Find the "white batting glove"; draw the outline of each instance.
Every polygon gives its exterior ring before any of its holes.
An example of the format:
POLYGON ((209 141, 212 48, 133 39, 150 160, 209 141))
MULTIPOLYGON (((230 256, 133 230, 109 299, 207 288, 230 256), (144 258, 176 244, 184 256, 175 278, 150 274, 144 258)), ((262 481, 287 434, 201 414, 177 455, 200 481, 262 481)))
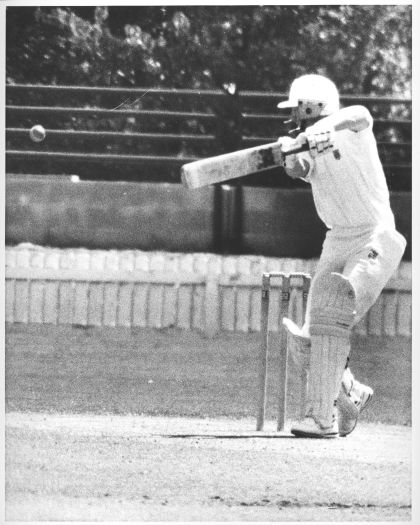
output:
POLYGON ((319 131, 315 131, 310 128, 305 129, 307 130, 304 132, 309 148, 309 152, 312 158, 325 154, 332 151, 334 147, 334 132, 331 130, 319 131))

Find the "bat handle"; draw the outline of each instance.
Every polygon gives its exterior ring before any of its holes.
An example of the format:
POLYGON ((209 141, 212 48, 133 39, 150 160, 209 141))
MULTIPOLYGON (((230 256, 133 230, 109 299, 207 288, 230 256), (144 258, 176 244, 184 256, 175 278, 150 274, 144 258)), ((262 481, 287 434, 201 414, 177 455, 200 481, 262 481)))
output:
POLYGON ((309 145, 310 144, 306 143, 293 148, 292 148, 284 152, 283 153, 284 156, 286 156, 309 150, 309 145))

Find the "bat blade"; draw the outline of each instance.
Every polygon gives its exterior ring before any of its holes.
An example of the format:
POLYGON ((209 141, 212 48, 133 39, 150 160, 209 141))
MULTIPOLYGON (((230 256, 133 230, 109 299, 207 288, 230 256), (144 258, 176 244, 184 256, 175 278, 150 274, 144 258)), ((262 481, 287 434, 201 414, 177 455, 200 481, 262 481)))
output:
POLYGON ((288 154, 297 153, 308 149, 307 145, 299 146, 291 149, 283 153, 280 141, 272 143, 254 147, 195 161, 181 166, 181 180, 184 186, 188 188, 193 189, 245 176, 260 171, 283 164, 283 156, 288 154))
POLYGON ((195 161, 182 166, 181 171, 181 179, 183 184, 188 188, 192 189, 240 177, 275 166, 282 165, 282 154, 280 142, 276 142, 265 145, 250 148, 195 161))

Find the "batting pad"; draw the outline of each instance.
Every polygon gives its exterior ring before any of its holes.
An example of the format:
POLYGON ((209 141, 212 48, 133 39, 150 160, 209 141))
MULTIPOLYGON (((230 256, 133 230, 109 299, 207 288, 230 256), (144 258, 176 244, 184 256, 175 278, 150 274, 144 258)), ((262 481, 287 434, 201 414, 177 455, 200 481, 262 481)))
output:
POLYGON ((343 372, 347 358, 350 352, 350 343, 348 338, 334 335, 315 335, 310 339, 312 340, 308 378, 308 395, 307 400, 306 413, 314 418, 322 426, 327 427, 331 425, 335 416, 335 402, 340 391, 343 372))
POLYGON ((339 273, 324 273, 313 281, 309 331, 311 336, 311 348, 308 381, 307 413, 323 426, 330 426, 335 416, 335 409, 334 405, 340 390, 343 373, 350 350, 350 331, 354 322, 355 314, 355 292, 350 282, 339 273))
POLYGON ((291 374, 294 378, 293 385, 294 394, 299 401, 298 408, 294 416, 298 419, 304 417, 306 408, 307 398, 308 374, 310 360, 311 342, 309 337, 302 335, 302 329, 295 323, 291 319, 283 318, 282 323, 287 336, 287 351, 289 360, 288 365, 291 374))
POLYGON ((310 314, 310 323, 309 330, 311 337, 315 335, 334 335, 338 337, 349 337, 351 329, 355 321, 356 307, 356 300, 355 291, 349 280, 338 273, 326 273, 320 275, 313 281, 312 288, 312 298, 310 314))

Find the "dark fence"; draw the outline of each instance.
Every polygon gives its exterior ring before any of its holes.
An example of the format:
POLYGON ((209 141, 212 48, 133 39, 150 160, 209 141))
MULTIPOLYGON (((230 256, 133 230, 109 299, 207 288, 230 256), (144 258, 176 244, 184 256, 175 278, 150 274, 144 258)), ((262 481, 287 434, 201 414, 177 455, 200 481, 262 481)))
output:
MULTIPOLYGON (((135 89, 64 86, 7 85, 6 90, 6 169, 8 173, 77 174, 82 179, 180 183, 179 169, 182 164, 197 159, 275 141, 280 136, 287 134, 288 129, 284 122, 289 116, 277 110, 276 104, 285 98, 285 94, 254 92, 232 93, 222 91, 175 89, 135 89), (30 141, 29 129, 35 124, 43 125, 48 135, 41 144, 30 141)), ((389 186, 391 191, 411 191, 411 100, 387 97, 342 96, 343 105, 362 104, 368 107, 374 118, 374 130, 389 186)), ((258 174, 254 174, 235 181, 234 185, 271 186, 284 188, 301 187, 304 183, 285 177, 280 167, 258 174)))

